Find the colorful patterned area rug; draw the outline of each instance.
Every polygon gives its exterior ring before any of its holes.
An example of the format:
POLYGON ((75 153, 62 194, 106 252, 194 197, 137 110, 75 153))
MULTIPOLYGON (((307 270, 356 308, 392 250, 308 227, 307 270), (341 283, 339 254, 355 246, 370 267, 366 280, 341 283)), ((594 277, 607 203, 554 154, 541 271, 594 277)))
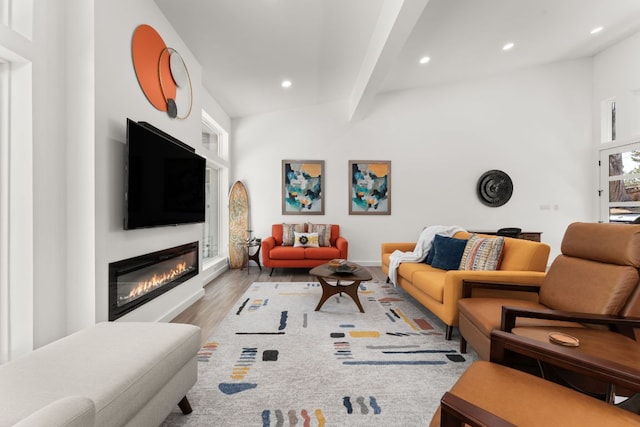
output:
POLYGON ((400 289, 386 284, 367 282, 360 284, 359 296, 366 313, 361 313, 348 295, 336 295, 327 300, 319 312, 314 311, 323 291, 318 283, 255 282, 222 322, 199 353, 199 375, 197 383, 187 395, 194 412, 184 417, 177 409, 165 420, 164 427, 188 426, 427 426, 441 397, 476 357, 473 353, 462 355, 458 352, 458 340, 445 341, 442 323, 400 289))

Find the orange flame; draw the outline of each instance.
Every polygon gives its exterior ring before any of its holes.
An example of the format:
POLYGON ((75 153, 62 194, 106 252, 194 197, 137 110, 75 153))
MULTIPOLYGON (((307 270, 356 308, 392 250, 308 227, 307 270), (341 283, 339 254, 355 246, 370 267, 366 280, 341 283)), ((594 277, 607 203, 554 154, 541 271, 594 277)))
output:
POLYGON ((168 282, 181 275, 187 271, 187 262, 178 263, 175 268, 163 273, 157 273, 147 280, 140 281, 130 292, 126 299, 131 300, 150 292, 168 282))

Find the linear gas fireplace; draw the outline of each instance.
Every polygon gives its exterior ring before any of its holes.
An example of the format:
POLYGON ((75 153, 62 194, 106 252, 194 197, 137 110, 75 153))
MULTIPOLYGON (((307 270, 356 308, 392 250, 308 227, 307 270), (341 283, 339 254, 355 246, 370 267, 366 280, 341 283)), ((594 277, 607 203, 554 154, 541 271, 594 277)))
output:
POLYGON ((109 320, 112 321, 137 308, 177 286, 199 273, 199 260, 198 241, 191 243, 115 262, 109 264, 109 320))

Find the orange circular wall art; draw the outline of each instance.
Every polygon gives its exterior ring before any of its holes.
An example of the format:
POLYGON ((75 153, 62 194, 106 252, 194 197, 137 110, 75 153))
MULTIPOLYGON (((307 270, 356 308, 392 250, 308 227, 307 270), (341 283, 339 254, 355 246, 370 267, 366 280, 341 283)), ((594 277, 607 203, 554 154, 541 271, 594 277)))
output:
MULTIPOLYGON (((191 113, 192 95, 191 82, 184 62, 175 49, 167 47, 163 40, 156 30, 148 25, 144 24, 137 27, 132 37, 132 58, 135 71, 140 87, 151 104, 160 111, 167 112, 170 117, 184 119, 191 113), (180 87, 188 84, 188 107, 178 106, 176 102, 177 93, 180 87)), ((186 98, 182 95, 181 99, 186 98)))

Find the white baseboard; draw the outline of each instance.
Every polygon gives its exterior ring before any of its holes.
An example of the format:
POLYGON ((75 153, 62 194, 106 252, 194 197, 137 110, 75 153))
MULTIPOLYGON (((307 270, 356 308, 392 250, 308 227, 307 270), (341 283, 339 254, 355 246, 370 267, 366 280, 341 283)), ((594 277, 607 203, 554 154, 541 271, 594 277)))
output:
POLYGON ((204 289, 200 288, 199 290, 178 304, 171 310, 156 320, 158 322, 169 322, 205 295, 204 289))
POLYGON ((362 266, 373 267, 380 267, 381 265, 380 261, 363 261, 349 260, 351 261, 362 266))

